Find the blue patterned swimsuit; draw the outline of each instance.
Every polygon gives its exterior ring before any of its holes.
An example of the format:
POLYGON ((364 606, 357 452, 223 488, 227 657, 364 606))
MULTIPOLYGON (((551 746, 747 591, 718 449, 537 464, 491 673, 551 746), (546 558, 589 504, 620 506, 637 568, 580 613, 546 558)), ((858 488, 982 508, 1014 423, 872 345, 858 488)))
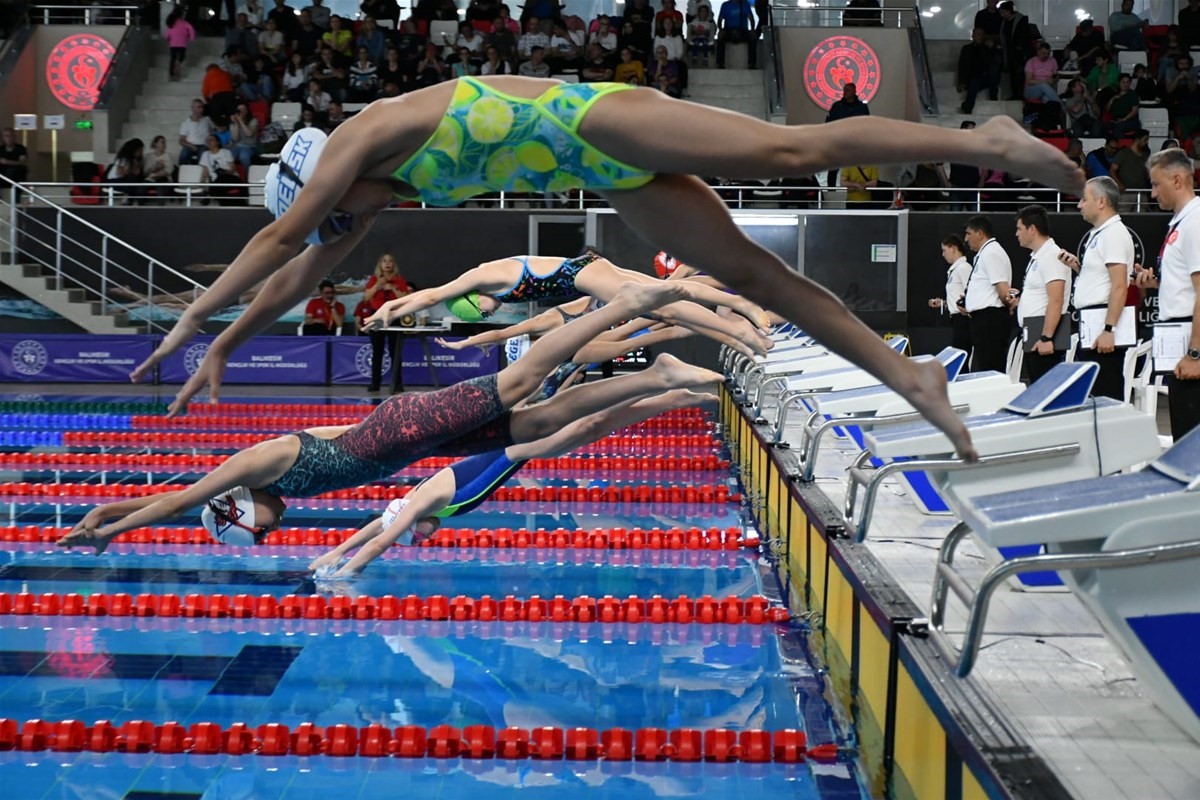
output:
POLYGON ((567 301, 579 298, 584 294, 575 287, 575 278, 581 270, 599 257, 592 254, 587 254, 574 258, 564 260, 553 273, 541 277, 531 272, 528 263, 529 256, 521 256, 523 267, 522 273, 515 284, 507 290, 493 295, 494 299, 502 303, 515 303, 535 301, 567 301))

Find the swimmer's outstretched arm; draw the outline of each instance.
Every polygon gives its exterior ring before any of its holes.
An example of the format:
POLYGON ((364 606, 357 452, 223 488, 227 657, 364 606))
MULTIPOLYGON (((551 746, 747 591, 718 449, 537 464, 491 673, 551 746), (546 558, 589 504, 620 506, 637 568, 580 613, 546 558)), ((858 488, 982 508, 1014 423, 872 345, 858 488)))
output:
MULTIPOLYGON (((336 573, 334 577, 343 577, 355 574, 393 545, 404 532, 444 508, 452 501, 456 488, 453 470, 443 469, 429 479, 420 484, 407 497, 407 502, 391 525, 372 536, 361 536, 360 541, 363 545, 357 554, 336 573)), ((348 546, 341 545, 339 557, 359 545, 348 546)), ((354 538, 359 538, 360 531, 354 538)))
POLYGON ((385 303, 364 321, 367 327, 379 328, 389 326, 394 319, 410 314, 415 314, 447 300, 478 290, 478 284, 475 279, 474 270, 470 270, 466 273, 445 285, 416 291, 385 303))
POLYGON ((695 331, 679 326, 667 326, 640 336, 610 341, 596 340, 582 348, 573 359, 575 363, 588 364, 607 361, 624 356, 642 347, 653 346, 669 341, 679 340, 694 335, 695 331))
POLYGON ((481 346, 505 341, 509 338, 524 335, 541 336, 564 325, 562 314, 552 309, 513 325, 503 328, 489 330, 459 341, 448 341, 440 337, 434 340, 441 346, 454 350, 460 350, 473 346, 481 346))

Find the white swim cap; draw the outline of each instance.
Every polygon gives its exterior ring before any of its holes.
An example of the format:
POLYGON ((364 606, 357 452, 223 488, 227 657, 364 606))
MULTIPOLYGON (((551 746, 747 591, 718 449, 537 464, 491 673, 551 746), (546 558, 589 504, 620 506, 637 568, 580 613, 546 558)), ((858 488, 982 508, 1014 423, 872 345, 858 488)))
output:
POLYGON ((237 546, 253 546, 256 542, 260 531, 255 528, 255 505, 252 493, 247 487, 238 486, 208 501, 201 515, 202 525, 216 541, 226 545, 237 546))
MULTIPOLYGON (((396 498, 391 501, 383 513, 380 518, 384 531, 391 527, 400 513, 406 506, 409 501, 405 498, 396 498)), ((396 540, 398 544, 407 545, 412 543, 414 532, 414 526, 411 526, 396 540)))
MULTIPOLYGON (((293 203, 300 192, 311 178, 328 137, 323 131, 317 128, 305 128, 295 132, 288 140, 281 151, 279 160, 271 166, 265 179, 264 194, 264 206, 277 218, 281 217, 293 203)), ((319 231, 314 231, 304 240, 309 244, 320 245, 319 231)))

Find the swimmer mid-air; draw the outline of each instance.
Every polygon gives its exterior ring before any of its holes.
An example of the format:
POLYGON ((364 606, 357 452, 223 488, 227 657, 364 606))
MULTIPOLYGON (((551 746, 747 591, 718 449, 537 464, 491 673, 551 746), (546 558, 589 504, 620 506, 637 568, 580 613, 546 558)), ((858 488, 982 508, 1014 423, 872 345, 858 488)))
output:
POLYGON ((310 568, 317 570, 337 565, 350 551, 361 548, 357 554, 331 577, 344 577, 360 571, 395 542, 412 533, 409 543, 418 544, 436 531, 442 520, 474 510, 530 460, 537 458, 554 458, 596 441, 611 433, 667 411, 717 400, 715 395, 695 393, 686 389, 677 389, 652 397, 629 401, 575 421, 553 435, 540 440, 466 458, 422 481, 406 497, 393 500, 383 515, 370 523, 338 547, 312 562, 310 568))
POLYGON ((230 352, 304 297, 361 239, 378 213, 398 198, 446 207, 497 190, 531 192, 577 189, 599 193, 642 238, 721 281, 742 296, 775 310, 897 391, 949 436, 962 456, 975 457, 965 425, 948 403, 944 370, 931 363, 912 362, 891 350, 831 293, 790 269, 781 259, 754 243, 735 225, 724 202, 695 175, 726 175, 748 180, 800 176, 868 160, 879 165, 944 161, 996 168, 1078 195, 1085 180, 1081 169, 1052 145, 1034 138, 1008 117, 996 117, 972 130, 953 130, 872 116, 819 125, 779 125, 673 98, 654 90, 613 83, 578 83, 510 76, 463 77, 371 104, 326 138, 313 128, 298 131, 287 143, 265 186, 267 207, 279 218, 256 234, 225 274, 187 311, 151 357, 130 376, 136 381, 198 332, 201 324, 243 289, 269 276, 269 290, 213 342, 200 369, 180 391, 170 410, 176 413, 207 384, 214 399, 230 352), (661 134, 668 123, 674 135, 661 134), (305 243, 316 245, 296 254, 305 243))
POLYGON ((541 339, 517 362, 494 375, 473 379, 431 393, 392 395, 357 425, 314 428, 269 440, 237 453, 187 489, 95 507, 75 528, 58 542, 61 547, 92 546, 100 553, 119 533, 152 524, 206 503, 204 522, 219 542, 250 544, 277 527, 285 509, 283 497, 306 497, 386 479, 414 461, 431 454, 466 455, 545 438, 581 417, 673 389, 712 386, 722 378, 718 373, 688 365, 664 354, 647 370, 565 390, 545 403, 509 410, 534 392, 548 373, 605 330, 621 321, 688 297, 693 289, 684 283, 624 286, 608 306, 585 316, 541 339))

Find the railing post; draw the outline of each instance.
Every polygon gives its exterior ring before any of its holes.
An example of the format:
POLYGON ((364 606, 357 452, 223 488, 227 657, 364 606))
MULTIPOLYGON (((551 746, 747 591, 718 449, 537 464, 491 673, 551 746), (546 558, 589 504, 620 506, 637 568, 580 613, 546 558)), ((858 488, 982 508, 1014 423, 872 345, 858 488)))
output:
POLYGON ((54 260, 55 278, 55 290, 61 290, 63 285, 62 264, 62 245, 63 235, 62 230, 63 216, 60 210, 56 215, 56 251, 54 260))
POLYGON ((155 294, 154 273, 155 263, 153 259, 148 259, 147 286, 147 295, 153 302, 153 297, 155 294))
POLYGON ((102 312, 107 314, 108 310, 108 294, 107 283, 108 249, 109 237, 106 233, 102 238, 101 247, 101 283, 100 292, 101 296, 102 312))

